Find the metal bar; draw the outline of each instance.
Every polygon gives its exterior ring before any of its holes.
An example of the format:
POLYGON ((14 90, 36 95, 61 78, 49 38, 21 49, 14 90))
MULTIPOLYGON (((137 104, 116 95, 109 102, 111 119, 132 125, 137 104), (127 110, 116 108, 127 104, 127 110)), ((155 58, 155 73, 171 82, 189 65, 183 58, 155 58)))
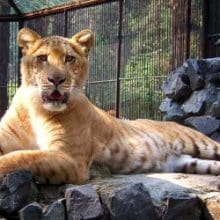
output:
POLYGON ((208 17, 209 5, 208 0, 203 0, 203 23, 202 40, 202 58, 207 58, 208 56, 208 31, 209 15, 208 17))
MULTIPOLYGON (((22 56, 22 52, 20 47, 19 46, 18 57, 19 60, 18 65, 18 74, 17 72, 18 76, 17 75, 18 79, 18 86, 22 85, 21 84, 21 79, 20 64, 20 60, 22 56)), ((19 23, 19 30, 24 27, 24 20, 20 20, 19 23)))
POLYGON ((191 0, 188 0, 187 3, 187 15, 186 20, 187 18, 186 23, 186 47, 185 60, 189 58, 190 56, 190 43, 191 27, 191 0))
MULTIPOLYGON (((143 77, 137 77, 121 78, 120 76, 119 80, 121 81, 125 80, 123 81, 129 80, 133 80, 144 79, 153 78, 158 79, 162 78, 160 79, 164 79, 167 77, 165 76, 152 76, 154 77, 150 76, 145 76, 143 77)), ((88 84, 93 84, 106 83, 113 82, 117 82, 117 79, 114 79, 110 80, 106 80, 92 81, 88 81, 88 84)))
POLYGON ((118 56, 117 65, 116 86, 116 117, 119 118, 120 104, 120 82, 121 64, 121 58, 122 40, 122 29, 123 11, 123 0, 119 0, 119 16, 118 33, 118 56))
POLYGON ((67 12, 68 11, 64 10, 64 37, 67 37, 67 12))
POLYGON ((8 22, 19 21, 23 19, 24 18, 17 15, 0 15, 0 22, 8 22))
POLYGON ((10 42, 9 42, 10 28, 10 24, 8 23, 0 23, 0 33, 1 31, 0 38, 0 51, 4 51, 4 53, 0 53, 0 59, 1 63, 0 68, 0 86, 1 84, 0 93, 0 118, 3 116, 7 108, 8 104, 8 83, 7 81, 8 71, 9 55, 9 46, 10 42))

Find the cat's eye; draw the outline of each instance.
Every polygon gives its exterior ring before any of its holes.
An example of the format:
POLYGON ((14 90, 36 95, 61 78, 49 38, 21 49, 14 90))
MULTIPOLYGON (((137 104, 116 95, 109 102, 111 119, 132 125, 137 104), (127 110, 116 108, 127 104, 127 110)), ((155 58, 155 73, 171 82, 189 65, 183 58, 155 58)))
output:
POLYGON ((75 57, 71 55, 66 55, 65 60, 65 62, 71 62, 75 61, 75 57))
POLYGON ((37 58, 38 61, 42 62, 46 62, 47 60, 47 55, 38 55, 37 58))

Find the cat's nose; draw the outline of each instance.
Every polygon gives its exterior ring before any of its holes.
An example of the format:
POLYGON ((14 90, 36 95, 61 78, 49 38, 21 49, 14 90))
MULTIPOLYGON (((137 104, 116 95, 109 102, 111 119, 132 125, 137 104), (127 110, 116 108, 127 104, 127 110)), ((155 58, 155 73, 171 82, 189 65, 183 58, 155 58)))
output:
POLYGON ((48 81, 52 83, 56 86, 57 86, 63 83, 64 81, 65 83, 66 77, 65 76, 57 75, 53 76, 48 77, 48 81))

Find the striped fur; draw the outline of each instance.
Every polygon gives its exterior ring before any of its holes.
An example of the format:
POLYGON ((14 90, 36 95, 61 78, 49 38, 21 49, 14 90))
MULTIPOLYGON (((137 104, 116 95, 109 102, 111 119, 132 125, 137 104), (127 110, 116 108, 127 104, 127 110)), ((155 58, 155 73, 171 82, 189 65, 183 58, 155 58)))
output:
POLYGON ((0 122, 0 173, 4 174, 19 169, 29 169, 40 182, 59 183, 84 183, 89 177, 89 169, 92 162, 105 163, 113 172, 126 174, 131 173, 164 172, 179 172, 196 173, 220 175, 220 144, 194 130, 172 122, 162 122, 142 119, 133 121, 117 119, 93 105, 85 96, 82 91, 87 77, 88 63, 88 51, 93 45, 93 32, 85 30, 75 35, 70 39, 54 36, 42 38, 32 30, 25 28, 18 32, 18 43, 22 47, 23 55, 21 62, 22 84, 14 96, 12 104, 0 122), (59 91, 58 97, 52 95, 55 90, 59 91), (58 76, 59 84, 55 85, 51 80, 57 80, 58 76), (48 55, 46 62, 44 55, 48 55), (70 56, 74 57, 72 62, 70 56))

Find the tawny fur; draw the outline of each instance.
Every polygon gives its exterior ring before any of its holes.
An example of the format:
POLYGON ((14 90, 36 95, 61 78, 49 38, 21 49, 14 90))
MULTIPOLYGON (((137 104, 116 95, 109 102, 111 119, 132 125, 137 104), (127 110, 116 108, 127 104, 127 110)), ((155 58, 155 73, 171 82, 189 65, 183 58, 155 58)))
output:
POLYGON ((167 172, 206 173, 220 175, 220 144, 194 130, 172 122, 161 122, 150 120, 137 120, 133 121, 116 119, 92 104, 83 93, 82 89, 87 78, 88 64, 88 53, 94 43, 94 34, 89 30, 85 30, 76 34, 71 39, 55 36, 43 38, 32 30, 25 28, 18 32, 18 43, 22 48, 23 56, 21 63, 22 84, 16 93, 10 107, 2 119, 0 125, 0 151, 2 155, 0 159, 0 174, 22 169, 29 169, 40 182, 61 183, 84 183, 89 177, 89 169, 92 162, 98 162, 106 164, 113 172, 118 173, 167 172), (58 97, 51 95, 56 89, 59 93, 58 97))

